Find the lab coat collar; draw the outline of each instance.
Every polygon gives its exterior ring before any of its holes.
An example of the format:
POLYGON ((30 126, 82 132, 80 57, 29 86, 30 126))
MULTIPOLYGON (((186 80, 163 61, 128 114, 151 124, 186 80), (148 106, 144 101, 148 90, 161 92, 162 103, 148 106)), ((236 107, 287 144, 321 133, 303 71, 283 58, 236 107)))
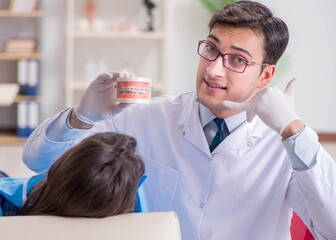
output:
MULTIPOLYGON (((240 112, 240 113, 224 118, 225 121, 229 131, 231 133, 236 129, 243 123, 246 121, 246 112, 240 112)), ((203 128, 212 121, 216 117, 212 111, 201 103, 200 103, 199 107, 199 111, 201 123, 203 128)), ((215 123, 213 121, 213 123, 215 127, 215 123)))
MULTIPOLYGON (((183 125, 182 129, 183 133, 185 139, 195 146, 208 155, 211 155, 204 133, 201 122, 199 114, 199 109, 200 103, 197 96, 196 92, 187 94, 183 94, 182 97, 183 111, 179 120, 179 124, 183 125)), ((212 153, 213 154, 225 151, 232 151, 244 149, 253 146, 254 142, 261 137, 262 137, 265 126, 259 118, 255 117, 252 122, 245 122, 225 139, 219 145, 212 153)))

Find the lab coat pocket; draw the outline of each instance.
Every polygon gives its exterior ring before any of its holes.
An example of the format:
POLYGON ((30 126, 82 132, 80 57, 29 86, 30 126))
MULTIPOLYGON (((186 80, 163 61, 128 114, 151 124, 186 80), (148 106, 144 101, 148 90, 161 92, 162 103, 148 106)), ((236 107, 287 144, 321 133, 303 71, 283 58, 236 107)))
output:
POLYGON ((149 212, 150 211, 171 211, 173 207, 173 203, 178 183, 179 176, 178 175, 178 171, 170 167, 163 164, 147 158, 145 161, 146 163, 146 174, 148 177, 144 184, 144 188, 146 193, 146 199, 149 212))

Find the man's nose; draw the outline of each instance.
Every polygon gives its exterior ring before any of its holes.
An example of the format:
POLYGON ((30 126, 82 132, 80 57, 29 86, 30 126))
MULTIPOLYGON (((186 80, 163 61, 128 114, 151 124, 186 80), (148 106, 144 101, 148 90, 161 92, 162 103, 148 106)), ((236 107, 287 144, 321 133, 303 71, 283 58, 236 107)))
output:
POLYGON ((208 67, 207 68, 208 73, 215 76, 222 76, 224 73, 226 69, 224 67, 223 62, 223 58, 221 56, 217 56, 219 57, 214 61, 211 61, 208 67))

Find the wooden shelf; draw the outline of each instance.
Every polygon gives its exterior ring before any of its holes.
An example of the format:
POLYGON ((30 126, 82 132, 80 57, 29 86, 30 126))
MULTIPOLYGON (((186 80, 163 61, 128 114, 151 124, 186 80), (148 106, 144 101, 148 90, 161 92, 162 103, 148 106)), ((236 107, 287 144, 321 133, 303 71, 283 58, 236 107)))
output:
POLYGON ((37 59, 37 60, 41 59, 41 53, 36 52, 32 53, 14 53, 0 52, 0 60, 12 60, 29 59, 37 59))
POLYGON ((140 31, 138 32, 123 32, 103 31, 78 31, 78 30, 71 33, 73 38, 93 38, 97 39, 101 38, 102 39, 106 38, 117 39, 164 39, 165 37, 165 33, 161 31, 145 32, 140 31))
POLYGON ((35 96, 21 95, 17 95, 14 100, 15 103, 22 101, 28 101, 41 102, 41 97, 39 96, 35 96))
MULTIPOLYGON (((82 80, 84 81, 76 80, 78 81, 74 81, 71 83, 72 85, 73 90, 83 91, 86 90, 90 83, 91 82, 86 81, 82 80)), ((152 84, 152 91, 163 91, 165 88, 165 86, 163 82, 161 81, 157 81, 152 84)))
MULTIPOLYGON (((41 96, 35 96, 21 95, 17 95, 12 102, 8 104, 4 104, 0 103, 0 108, 3 107, 8 107, 16 103, 23 102, 21 101, 28 102, 34 102, 41 103, 42 101, 42 100, 41 96)), ((1 129, 0 132, 1 134, 1 129)))
POLYGON ((17 18, 18 17, 26 18, 30 18, 41 17, 42 16, 42 12, 40 11, 27 12, 27 13, 14 12, 10 10, 0 10, 0 17, 13 17, 17 18))
POLYGON ((1 131, 0 129, 0 144, 1 146, 6 145, 11 145, 9 146, 18 145, 22 145, 26 142, 27 138, 19 137, 16 135, 14 130, 9 130, 1 131))

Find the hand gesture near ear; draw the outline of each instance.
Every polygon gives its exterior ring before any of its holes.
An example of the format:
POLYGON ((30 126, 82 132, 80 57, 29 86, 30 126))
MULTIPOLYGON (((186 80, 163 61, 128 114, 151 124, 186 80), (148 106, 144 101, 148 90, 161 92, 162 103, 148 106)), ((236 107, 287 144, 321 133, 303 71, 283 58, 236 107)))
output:
MULTIPOLYGON (((134 73, 129 73, 125 71, 119 71, 115 72, 109 72, 100 74, 89 86, 82 97, 79 104, 75 106, 74 111, 74 115, 82 122, 87 124, 92 125, 100 121, 108 119, 111 117, 112 111, 117 104, 116 101, 116 80, 120 77, 134 77, 134 73)), ((73 116, 70 117, 73 118, 73 116)), ((71 124, 71 118, 70 121, 71 124)))
POLYGON ((295 111, 294 104, 294 87, 295 79, 292 79, 287 85, 285 92, 283 92, 275 86, 271 86, 264 89, 258 92, 249 102, 245 103, 241 103, 229 101, 224 101, 223 104, 226 108, 237 109, 246 111, 247 117, 247 121, 251 122, 255 115, 258 115, 261 120, 267 125, 281 135, 282 135, 287 126, 293 122, 299 119, 295 111))

